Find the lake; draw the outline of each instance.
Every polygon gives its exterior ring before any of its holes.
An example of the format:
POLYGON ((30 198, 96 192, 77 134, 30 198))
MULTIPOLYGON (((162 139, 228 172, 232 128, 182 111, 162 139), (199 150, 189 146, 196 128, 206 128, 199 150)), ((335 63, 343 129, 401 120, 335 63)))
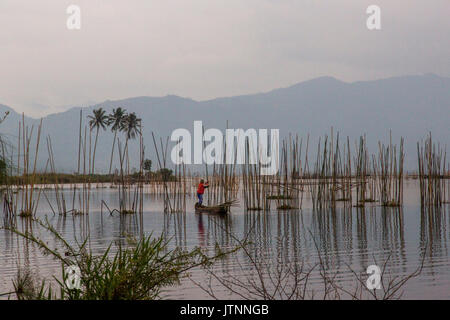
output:
MULTIPOLYGON (((450 299, 450 222, 449 205, 445 204, 440 210, 421 210, 418 181, 409 179, 404 181, 404 204, 402 208, 385 208, 376 203, 367 204, 365 208, 346 207, 339 205, 334 209, 313 210, 306 192, 302 210, 245 212, 241 204, 231 208, 230 214, 225 217, 194 213, 195 198, 189 195, 186 213, 163 213, 163 198, 147 191, 144 195, 143 231, 147 234, 159 235, 163 233, 170 238, 170 245, 188 249, 199 246, 212 255, 217 244, 222 248, 232 248, 236 243, 235 239, 247 238, 249 242, 247 249, 251 255, 273 267, 303 263, 312 266, 320 260, 324 269, 331 274, 339 285, 350 290, 358 284, 354 272, 366 276, 367 266, 376 264, 382 267, 384 261, 389 257, 386 269, 391 277, 409 275, 424 262, 420 275, 409 280, 403 288, 403 299, 450 299)), ((89 234, 89 246, 93 252, 100 253, 113 241, 125 243, 128 236, 139 236, 139 219, 133 215, 109 214, 104 208, 101 214, 101 199, 111 208, 118 207, 117 189, 99 188, 91 190, 91 206, 89 216, 62 216, 52 213, 48 201, 54 205, 55 193, 51 190, 44 190, 48 200, 41 197, 36 217, 42 218, 46 216, 59 232, 72 242, 89 234)), ((38 249, 17 235, 5 230, 0 230, 0 294, 12 291, 12 279, 17 274, 18 264, 26 266, 41 277, 51 279, 54 275, 60 277, 61 264, 47 256, 43 256, 38 249)), ((204 270, 200 268, 190 271, 191 280, 185 278, 179 286, 164 289, 163 298, 176 299, 200 299, 212 298, 193 281, 207 286, 210 275, 204 270)), ((226 257, 211 268, 218 275, 225 277, 232 275, 245 280, 257 271, 248 256, 239 251, 231 257, 226 257)), ((243 298, 237 293, 212 280, 211 287, 218 298, 243 298)), ((317 267, 312 271, 308 281, 308 287, 317 291, 316 299, 320 297, 323 280, 317 267)), ((55 242, 54 237, 33 225, 33 230, 52 246, 55 242)), ((24 230, 26 224, 24 219, 17 218, 19 230, 24 230)), ((71 198, 72 190, 64 190, 67 198, 71 198)))

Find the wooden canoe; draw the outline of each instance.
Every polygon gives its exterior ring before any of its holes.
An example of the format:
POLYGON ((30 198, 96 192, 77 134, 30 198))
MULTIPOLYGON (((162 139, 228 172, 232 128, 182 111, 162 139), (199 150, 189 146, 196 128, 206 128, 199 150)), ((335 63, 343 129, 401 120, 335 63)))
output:
POLYGON ((229 209, 229 205, 224 204, 213 206, 200 206, 197 202, 195 205, 195 212, 198 213, 220 214, 223 215, 228 213, 229 209))

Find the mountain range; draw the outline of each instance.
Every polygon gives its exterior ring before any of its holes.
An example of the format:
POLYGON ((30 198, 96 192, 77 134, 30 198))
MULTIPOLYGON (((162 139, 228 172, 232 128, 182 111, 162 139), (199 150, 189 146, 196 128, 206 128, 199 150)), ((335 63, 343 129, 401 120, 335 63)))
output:
MULTIPOLYGON (((72 172, 77 169, 78 139, 80 110, 82 110, 83 126, 88 125, 87 116, 95 109, 101 107, 111 112, 113 108, 121 107, 130 112, 135 112, 142 120, 146 158, 156 160, 152 137, 152 132, 165 140, 176 128, 185 128, 193 132, 193 120, 202 120, 205 128, 216 128, 224 130, 227 125, 231 128, 279 128, 281 137, 286 137, 290 134, 297 134, 305 140, 309 133, 311 146, 327 134, 339 132, 341 138, 349 137, 353 143, 361 135, 366 135, 370 152, 377 152, 377 141, 388 143, 391 131, 394 143, 398 143, 401 136, 405 137, 406 165, 410 170, 416 168, 416 143, 431 132, 434 140, 444 145, 450 143, 450 78, 429 74, 424 75, 404 76, 370 81, 344 82, 332 77, 322 77, 267 92, 201 101, 170 95, 163 97, 150 97, 144 96, 104 102, 84 108, 75 107, 63 112, 51 114, 43 118, 43 125, 39 155, 39 167, 41 171, 48 158, 45 136, 51 137, 56 166, 59 171, 72 172)), ((12 145, 16 146, 21 115, 14 111, 14 106, 0 105, 0 115, 9 110, 9 115, 0 126, 0 134, 12 145)), ((100 131, 96 159, 96 171, 101 172, 108 172, 113 134, 109 131, 100 131)), ((30 126, 37 126, 40 120, 25 116, 25 122, 30 126)), ((137 142, 132 142, 130 146, 131 155, 137 150, 137 142)))

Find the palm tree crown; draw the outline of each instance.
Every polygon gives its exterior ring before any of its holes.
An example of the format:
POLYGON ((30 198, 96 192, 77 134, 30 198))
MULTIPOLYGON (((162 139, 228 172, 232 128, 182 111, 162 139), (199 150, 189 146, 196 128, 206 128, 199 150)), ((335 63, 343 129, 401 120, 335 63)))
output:
POLYGON ((133 139, 137 136, 135 135, 141 133, 141 119, 137 117, 135 113, 134 112, 129 114, 124 117, 124 120, 121 126, 121 131, 125 132, 127 139, 133 139))
POLYGON ((101 108, 97 109, 93 109, 93 116, 89 114, 88 118, 90 119, 89 124, 91 131, 95 128, 99 129, 100 128, 104 129, 105 131, 108 119, 108 117, 105 112, 106 111, 101 108))
POLYGON ((111 129, 113 132, 121 129, 122 126, 126 116, 126 110, 121 108, 121 107, 116 108, 118 109, 113 109, 113 110, 112 114, 108 115, 107 125, 110 126, 111 124, 111 129))
POLYGON ((99 129, 101 128, 105 131, 108 119, 108 117, 105 112, 106 111, 101 108, 97 109, 93 109, 93 116, 89 115, 88 118, 90 119, 89 124, 91 132, 95 127, 96 129, 96 135, 95 139, 93 156, 92 161, 92 169, 90 169, 90 173, 94 173, 95 169, 95 159, 97 143, 99 133, 99 129))

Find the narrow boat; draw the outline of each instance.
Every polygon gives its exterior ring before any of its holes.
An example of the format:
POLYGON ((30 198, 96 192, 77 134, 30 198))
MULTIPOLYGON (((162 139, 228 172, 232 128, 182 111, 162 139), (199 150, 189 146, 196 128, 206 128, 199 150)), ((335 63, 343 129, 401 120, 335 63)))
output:
POLYGON ((199 205, 197 202, 195 205, 195 213, 204 213, 215 214, 219 214, 223 215, 228 213, 230 205, 227 203, 222 204, 214 206, 207 206, 199 205))

